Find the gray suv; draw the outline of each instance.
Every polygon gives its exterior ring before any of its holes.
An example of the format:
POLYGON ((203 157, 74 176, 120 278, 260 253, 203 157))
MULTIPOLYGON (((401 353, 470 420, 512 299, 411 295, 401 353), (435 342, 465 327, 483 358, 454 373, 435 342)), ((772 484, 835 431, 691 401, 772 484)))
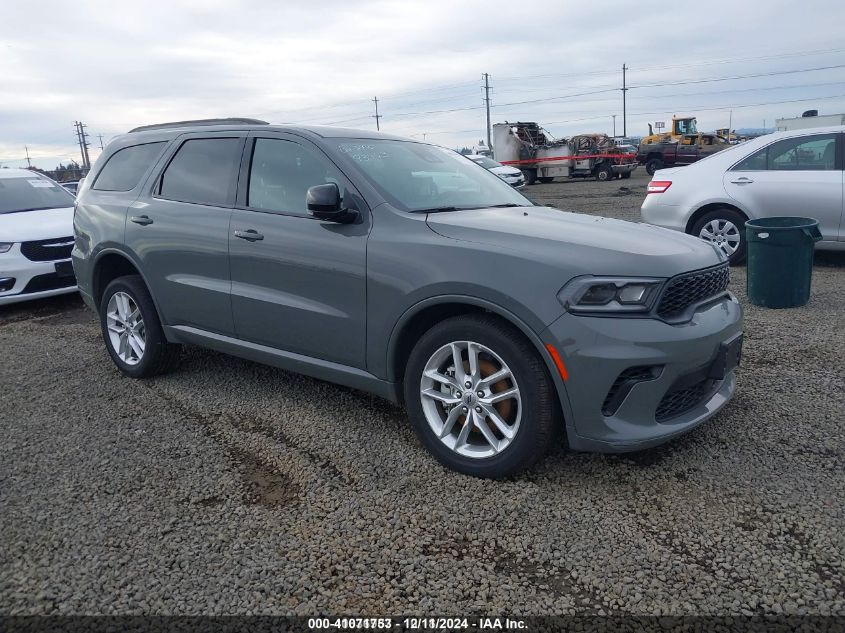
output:
POLYGON ((99 314, 106 348, 119 370, 140 379, 173 369, 182 344, 199 345, 370 392, 406 406, 410 421, 423 444, 445 465, 471 475, 501 478, 541 458, 559 431, 571 449, 616 452, 652 446, 691 429, 714 415, 732 397, 741 347, 742 308, 728 290, 729 272, 725 255, 708 243, 670 230, 537 206, 489 171, 444 148, 383 134, 334 128, 276 126, 249 119, 223 119, 143 126, 111 141, 77 195, 73 263, 84 300, 99 314))

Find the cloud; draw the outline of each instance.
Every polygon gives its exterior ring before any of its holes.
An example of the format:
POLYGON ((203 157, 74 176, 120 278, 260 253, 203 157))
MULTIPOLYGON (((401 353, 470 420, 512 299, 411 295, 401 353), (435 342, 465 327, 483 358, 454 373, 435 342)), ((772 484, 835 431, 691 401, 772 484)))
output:
POLYGON ((109 3, 91 1, 18 3, 5 8, 0 30, 0 75, 5 79, 0 101, 0 163, 20 165, 24 144, 43 161, 65 159, 75 151, 74 119, 86 121, 90 133, 110 137, 140 124, 217 116, 253 116, 281 122, 337 123, 372 128, 372 97, 379 96, 383 129, 454 146, 472 144, 486 134, 480 74, 492 75, 493 120, 537 120, 561 136, 591 130, 611 132, 613 113, 621 134, 621 91, 547 100, 552 97, 619 88, 623 61, 630 66, 629 82, 667 83, 667 86, 628 91, 628 132, 645 132, 647 122, 692 110, 705 130, 726 126, 730 106, 735 126, 757 125, 816 106, 823 112, 844 110, 845 98, 745 107, 738 106, 845 94, 844 69, 688 86, 672 86, 683 79, 714 77, 845 63, 839 28, 845 11, 840 3, 825 0, 803 14, 796 28, 793 2, 770 2, 765 8, 721 1, 707 4, 623 3, 549 3, 525 7, 511 1, 449 0, 405 2, 318 0, 297 4, 260 0, 233 3, 214 0, 179 2, 109 3))

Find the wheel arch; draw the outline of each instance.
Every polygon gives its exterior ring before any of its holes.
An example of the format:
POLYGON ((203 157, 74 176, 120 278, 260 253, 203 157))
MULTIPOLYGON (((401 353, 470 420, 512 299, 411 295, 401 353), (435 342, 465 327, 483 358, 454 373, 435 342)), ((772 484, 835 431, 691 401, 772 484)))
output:
POLYGON ((685 228, 686 233, 691 234, 693 227, 700 218, 706 214, 717 209, 723 208, 727 208, 737 212, 747 220, 749 219, 748 214, 735 204, 727 202, 711 202, 701 206, 690 215, 685 228))
POLYGON ((492 313, 520 331, 536 350, 549 372, 556 390, 561 413, 568 432, 572 423, 571 410, 565 384, 554 362, 539 335, 522 319, 510 311, 492 302, 480 298, 460 295, 450 295, 430 298, 422 301, 407 309, 398 320, 391 333, 388 343, 388 359, 387 365, 388 379, 399 384, 403 382, 406 363, 414 344, 424 332, 445 319, 465 314, 482 313, 492 313))
MULTIPOLYGON (((93 266, 91 280, 92 299, 98 310, 104 292, 109 283, 120 277, 130 275, 140 275, 152 297, 150 286, 136 261, 124 252, 116 249, 107 249, 97 255, 93 266)), ((153 298, 157 313, 161 314, 154 296, 153 298)))

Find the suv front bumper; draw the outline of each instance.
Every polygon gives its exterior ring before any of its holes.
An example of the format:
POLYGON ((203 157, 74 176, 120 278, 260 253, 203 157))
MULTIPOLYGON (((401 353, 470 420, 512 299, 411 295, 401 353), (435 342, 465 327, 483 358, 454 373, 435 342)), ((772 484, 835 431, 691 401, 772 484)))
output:
POLYGON ((543 339, 557 348, 569 374, 565 384, 571 420, 567 420, 568 443, 571 449, 600 452, 621 452, 637 450, 660 444, 695 427, 715 415, 732 397, 737 384, 733 367, 717 379, 707 378, 722 346, 742 333, 742 309, 735 297, 731 294, 698 310, 689 322, 674 326, 652 318, 610 318, 563 315, 545 330, 543 339), (649 368, 653 373, 647 378, 628 384, 622 399, 611 397, 622 373, 633 368, 649 368))

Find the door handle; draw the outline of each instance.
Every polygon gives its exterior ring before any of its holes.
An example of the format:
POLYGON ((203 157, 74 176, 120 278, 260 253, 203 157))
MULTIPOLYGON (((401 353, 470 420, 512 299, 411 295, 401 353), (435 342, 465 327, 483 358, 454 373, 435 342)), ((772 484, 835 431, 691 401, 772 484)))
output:
POLYGON ((152 224, 155 221, 146 215, 142 215, 140 216, 134 216, 130 217, 130 221, 137 224, 144 226, 152 224))
POLYGON ((235 237, 247 240, 251 242, 263 240, 264 236, 253 229, 243 230, 245 231, 237 230, 234 233, 235 237))
POLYGON ((743 177, 736 180, 729 181, 732 183, 735 184, 750 184, 754 181, 748 178, 743 177))

